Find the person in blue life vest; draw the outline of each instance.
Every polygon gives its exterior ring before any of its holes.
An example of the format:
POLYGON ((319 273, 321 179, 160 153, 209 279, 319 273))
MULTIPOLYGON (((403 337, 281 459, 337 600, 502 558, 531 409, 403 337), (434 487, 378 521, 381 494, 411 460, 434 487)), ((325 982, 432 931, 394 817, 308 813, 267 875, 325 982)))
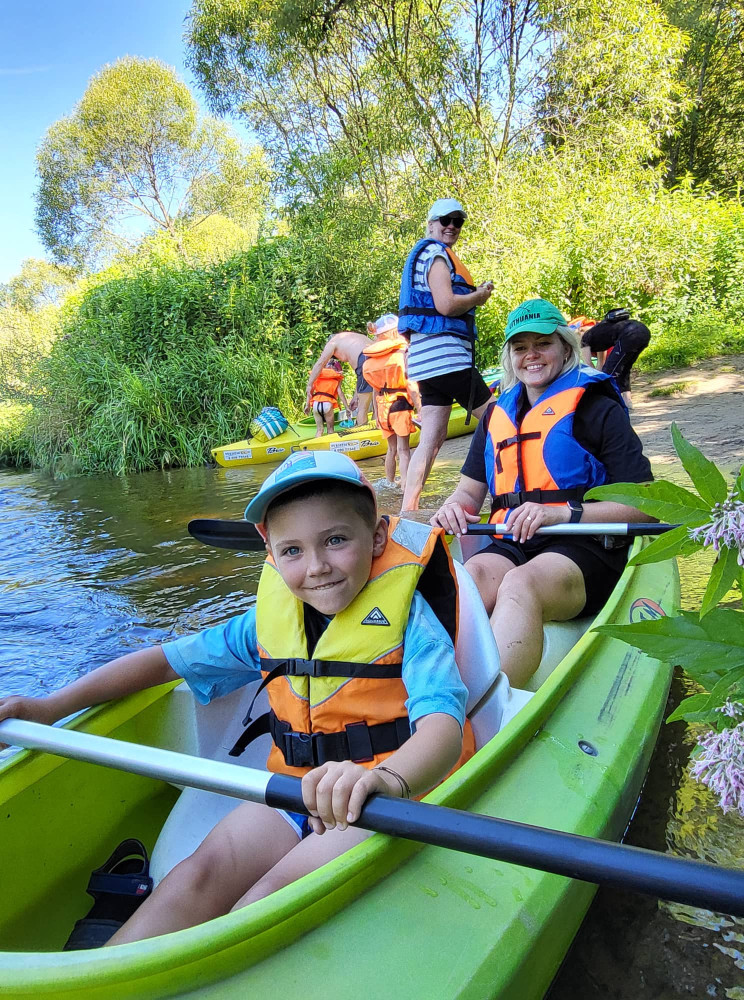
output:
POLYGON ((497 538, 466 561, 489 613, 503 668, 515 686, 522 686, 538 667, 542 656, 543 622, 598 613, 621 575, 627 556, 627 544, 612 547, 592 535, 536 535, 540 527, 570 523, 643 521, 649 518, 636 508, 608 501, 581 502, 586 491, 603 483, 651 481, 651 469, 613 379, 581 364, 578 334, 569 328, 563 315, 549 300, 528 299, 508 315, 501 361, 505 372, 500 397, 486 409, 472 440, 459 483, 430 522, 460 536, 479 517, 486 494, 491 493, 491 523, 508 522, 513 536, 497 538))
MULTIPOLYGON (((218 626, 116 659, 58 691, 42 698, 14 697, 0 699, 0 719, 19 718, 50 724, 79 709, 179 678, 185 679, 198 701, 205 704, 263 676, 271 711, 248 727, 273 735, 268 769, 302 776, 303 798, 311 817, 243 802, 217 824, 195 853, 175 867, 107 943, 118 944, 176 931, 240 908, 311 872, 370 835, 353 826, 367 797, 374 793, 404 797, 425 793, 474 752, 472 731, 464 716, 467 694, 455 662, 453 639, 456 626, 457 593, 452 563, 440 529, 378 515, 374 491, 353 461, 342 454, 320 451, 295 453, 268 477, 245 511, 265 539, 267 554, 254 607, 218 626)), ((237 754, 252 737, 245 731, 234 748, 237 754)))
POLYGON ((421 400, 421 432, 419 445, 411 459, 401 511, 418 509, 421 492, 437 454, 445 439, 453 401, 457 402, 479 419, 493 395, 475 366, 474 353, 476 333, 475 308, 488 300, 493 289, 493 282, 487 281, 476 287, 470 273, 453 251, 467 216, 460 202, 452 198, 435 200, 427 216, 427 235, 413 247, 406 261, 401 282, 398 329, 410 342, 408 354, 408 378, 418 384, 421 400))

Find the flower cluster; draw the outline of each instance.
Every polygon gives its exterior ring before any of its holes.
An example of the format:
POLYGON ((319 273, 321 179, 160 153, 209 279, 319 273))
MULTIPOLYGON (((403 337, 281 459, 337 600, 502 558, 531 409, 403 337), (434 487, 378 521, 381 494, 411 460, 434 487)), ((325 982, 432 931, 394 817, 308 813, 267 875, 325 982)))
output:
POLYGON ((712 546, 717 553, 722 545, 733 549, 738 550, 737 561, 740 566, 744 566, 744 504, 735 491, 732 491, 723 503, 716 503, 711 512, 711 521, 701 526, 689 529, 688 534, 691 539, 702 543, 705 547, 712 546))
MULTIPOLYGON (((706 785, 719 799, 720 806, 725 814, 732 809, 738 810, 739 814, 744 818, 744 720, 732 728, 726 729, 719 733, 711 732, 698 739, 699 752, 694 755, 690 770, 691 776, 706 785)), ((744 715, 744 707, 741 703, 728 701, 717 710, 733 719, 744 715)))

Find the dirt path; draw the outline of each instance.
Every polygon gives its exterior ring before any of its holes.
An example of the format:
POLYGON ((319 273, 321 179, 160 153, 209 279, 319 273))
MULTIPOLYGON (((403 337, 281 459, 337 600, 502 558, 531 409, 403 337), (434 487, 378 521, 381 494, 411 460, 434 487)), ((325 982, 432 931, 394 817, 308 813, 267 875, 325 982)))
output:
MULTIPOLYGON (((632 422, 643 443, 645 454, 655 466, 676 461, 671 439, 670 426, 675 421, 686 437, 726 473, 735 473, 744 463, 744 355, 734 355, 704 361, 693 367, 675 369, 662 373, 634 375, 632 422), (674 395, 654 396, 653 391, 674 389, 674 395)), ((438 461, 461 462, 467 453, 470 436, 446 441, 439 454, 438 461)))

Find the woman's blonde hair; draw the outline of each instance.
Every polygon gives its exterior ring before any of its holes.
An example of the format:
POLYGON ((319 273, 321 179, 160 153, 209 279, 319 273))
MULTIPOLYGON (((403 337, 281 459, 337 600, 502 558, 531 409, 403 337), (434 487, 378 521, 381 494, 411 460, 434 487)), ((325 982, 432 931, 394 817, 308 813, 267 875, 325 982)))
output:
MULTIPOLYGON (((569 354, 560 374, 564 374, 581 365, 580 342, 578 332, 566 326, 557 326, 554 331, 569 350, 569 354)), ((512 388, 519 380, 515 373, 511 358, 510 347, 513 340, 509 340, 502 347, 500 362, 504 372, 500 387, 502 392, 512 388)))

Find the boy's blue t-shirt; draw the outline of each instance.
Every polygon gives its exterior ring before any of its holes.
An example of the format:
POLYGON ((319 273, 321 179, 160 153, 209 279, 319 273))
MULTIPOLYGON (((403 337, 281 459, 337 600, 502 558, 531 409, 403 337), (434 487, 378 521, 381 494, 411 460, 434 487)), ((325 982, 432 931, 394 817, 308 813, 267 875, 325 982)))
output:
MULTIPOLYGON (((260 659, 257 651, 256 610, 254 605, 243 614, 202 632, 163 644, 162 649, 172 669, 183 677, 200 703, 207 704, 214 698, 225 695, 260 677, 260 659)), ((406 706, 412 730, 419 719, 434 712, 448 714, 464 725, 467 690, 461 679, 455 661, 452 641, 424 598, 416 591, 413 598, 405 633, 402 678, 408 694, 406 706)))

